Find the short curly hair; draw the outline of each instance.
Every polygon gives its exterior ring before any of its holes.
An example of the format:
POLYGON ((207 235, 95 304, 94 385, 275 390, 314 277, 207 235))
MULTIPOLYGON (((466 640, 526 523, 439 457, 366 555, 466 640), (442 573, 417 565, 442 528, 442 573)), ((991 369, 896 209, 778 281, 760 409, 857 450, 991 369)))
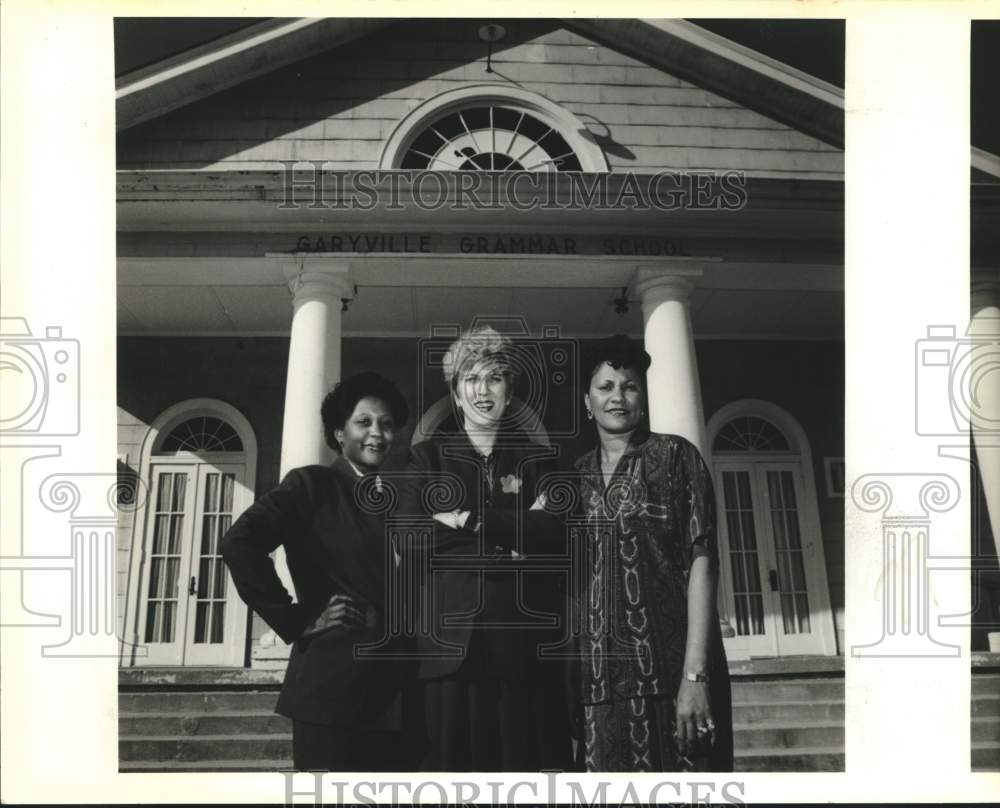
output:
POLYGON ((639 343, 622 334, 618 334, 601 340, 588 352, 589 358, 585 366, 589 368, 589 376, 593 377, 602 364, 607 364, 616 370, 622 368, 636 370, 643 377, 651 364, 651 357, 639 343))
POLYGON ((511 379, 516 375, 511 358, 513 344, 510 338, 498 332, 490 326, 480 326, 462 335, 450 347, 442 362, 442 367, 445 380, 453 390, 457 389, 458 377, 463 370, 469 368, 482 361, 490 360, 500 365, 503 372, 511 379))
POLYGON ((360 400, 367 397, 381 399, 391 412, 397 428, 405 426, 409 416, 409 409, 405 399, 396 386, 388 379, 375 372, 362 372, 339 382, 325 397, 321 406, 321 415, 326 443, 337 452, 340 448, 334 433, 343 428, 360 400))

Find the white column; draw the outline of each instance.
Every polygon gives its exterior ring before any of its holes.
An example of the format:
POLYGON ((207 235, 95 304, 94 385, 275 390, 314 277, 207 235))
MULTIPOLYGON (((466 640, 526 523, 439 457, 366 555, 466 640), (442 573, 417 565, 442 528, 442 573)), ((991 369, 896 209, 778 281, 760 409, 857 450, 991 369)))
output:
MULTIPOLYGON (((325 442, 320 410, 323 398, 341 378, 341 322, 343 301, 354 296, 348 265, 306 260, 284 268, 293 297, 293 312, 287 372, 279 475, 283 478, 291 469, 305 465, 330 463, 333 454, 325 442)), ((284 668, 291 649, 270 629, 262 636, 253 650, 253 668, 284 668)), ((283 548, 279 547, 273 555, 274 566, 286 589, 296 595, 283 548)))
POLYGON ((293 296, 294 309, 289 350, 281 450, 280 473, 282 477, 291 469, 304 465, 329 463, 333 456, 324 439, 320 409, 323 398, 340 379, 341 365, 341 319, 342 301, 353 296, 353 290, 348 267, 343 265, 295 266, 285 270, 293 296))
POLYGON ((701 270, 692 268, 660 269, 639 268, 636 287, 641 297, 644 320, 645 348, 652 358, 647 380, 650 427, 653 432, 676 434, 686 438, 698 447, 707 463, 711 455, 706 444, 705 425, 688 300, 694 287, 693 281, 701 276, 701 270))
POLYGON ((998 556, 1000 556, 1000 280, 978 281, 974 276, 971 286, 971 318, 968 334, 973 354, 970 358, 968 378, 972 388, 966 392, 973 406, 969 415, 990 522, 998 556))
MULTIPOLYGON (((644 320, 644 336, 645 348, 652 360, 647 376, 647 404, 649 408, 650 427, 653 432, 675 434, 686 438, 698 448, 707 464, 711 467, 711 454, 708 446, 690 313, 689 300, 696 280, 703 273, 700 268, 679 267, 667 269, 640 268, 637 272, 636 289, 640 293, 644 320)), ((731 638, 736 632, 728 619, 728 594, 720 577, 717 607, 722 635, 731 638)))

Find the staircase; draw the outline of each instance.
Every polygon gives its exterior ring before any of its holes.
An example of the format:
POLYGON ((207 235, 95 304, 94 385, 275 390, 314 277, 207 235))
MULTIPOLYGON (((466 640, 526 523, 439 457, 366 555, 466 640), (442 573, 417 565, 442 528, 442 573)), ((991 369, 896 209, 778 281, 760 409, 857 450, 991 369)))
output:
POLYGON ((1000 771, 1000 654, 973 654, 973 672, 971 688, 972 701, 971 706, 971 766, 974 771, 1000 771))
MULTIPOLYGON (((284 672, 267 670, 193 669, 131 669, 119 671, 119 767, 122 772, 216 771, 272 771, 291 768, 291 721, 272 712, 284 672)), ((844 767, 844 724, 843 667, 842 658, 732 662, 736 771, 842 771, 844 767)), ((1000 709, 997 699, 990 706, 1000 709)))

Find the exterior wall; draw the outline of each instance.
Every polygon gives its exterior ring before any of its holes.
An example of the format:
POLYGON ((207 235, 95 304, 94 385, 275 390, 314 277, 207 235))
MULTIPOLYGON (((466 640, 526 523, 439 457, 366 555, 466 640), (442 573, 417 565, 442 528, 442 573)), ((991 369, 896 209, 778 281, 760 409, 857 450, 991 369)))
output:
POLYGON ((123 133, 118 144, 119 169, 204 168, 234 170, 275 170, 277 160, 325 161, 328 169, 349 170, 374 169, 391 130, 417 105, 443 92, 473 83, 497 82, 539 93, 578 116, 602 146, 611 171, 653 172, 674 169, 743 170, 752 175, 840 180, 843 176, 843 152, 735 103, 545 21, 516 21, 493 55, 494 74, 485 73, 486 46, 475 35, 481 21, 422 20, 401 22, 373 35, 232 88, 123 133))
MULTIPOLYGON (((128 464, 137 470, 139 448, 149 424, 169 406, 189 398, 212 397, 229 402, 248 417, 258 440, 257 495, 277 485, 288 340, 280 337, 242 337, 201 338, 123 337, 118 341, 119 452, 128 454, 128 464)), ((841 342, 698 341, 697 350, 706 418, 723 405, 741 398, 758 398, 773 402, 790 412, 801 424, 811 444, 832 605, 841 652, 843 648, 844 574, 843 499, 827 497, 824 483, 823 458, 844 456, 844 354, 841 342)), ((395 465, 404 462, 413 427, 425 408, 448 390, 436 373, 420 383, 417 376, 419 346, 417 340, 406 338, 345 338, 343 342, 343 375, 375 368, 396 382, 414 410, 388 462, 395 465), (423 390, 423 401, 418 403, 418 390, 423 390)), ((123 518, 119 532, 119 622, 124 613, 128 564, 135 537, 133 525, 123 518)), ((575 396, 579 406, 575 416, 584 427, 579 437, 559 441, 567 465, 589 447, 594 437, 582 417, 582 396, 575 396)), ((564 408, 546 413, 546 426, 564 432, 573 415, 564 408)), ((255 615, 251 633, 255 642, 267 629, 255 615)), ((590 343, 582 341, 579 350, 585 356, 590 343)))

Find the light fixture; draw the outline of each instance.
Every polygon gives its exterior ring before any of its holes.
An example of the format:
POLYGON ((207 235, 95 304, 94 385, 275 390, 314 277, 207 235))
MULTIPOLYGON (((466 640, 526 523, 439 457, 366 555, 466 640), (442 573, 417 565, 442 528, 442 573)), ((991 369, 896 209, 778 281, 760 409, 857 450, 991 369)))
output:
POLYGON ((507 32, 504 26, 494 23, 489 23, 478 28, 478 35, 479 39, 487 43, 488 47, 486 69, 486 73, 493 73, 491 62, 493 44, 500 41, 505 37, 507 32))

